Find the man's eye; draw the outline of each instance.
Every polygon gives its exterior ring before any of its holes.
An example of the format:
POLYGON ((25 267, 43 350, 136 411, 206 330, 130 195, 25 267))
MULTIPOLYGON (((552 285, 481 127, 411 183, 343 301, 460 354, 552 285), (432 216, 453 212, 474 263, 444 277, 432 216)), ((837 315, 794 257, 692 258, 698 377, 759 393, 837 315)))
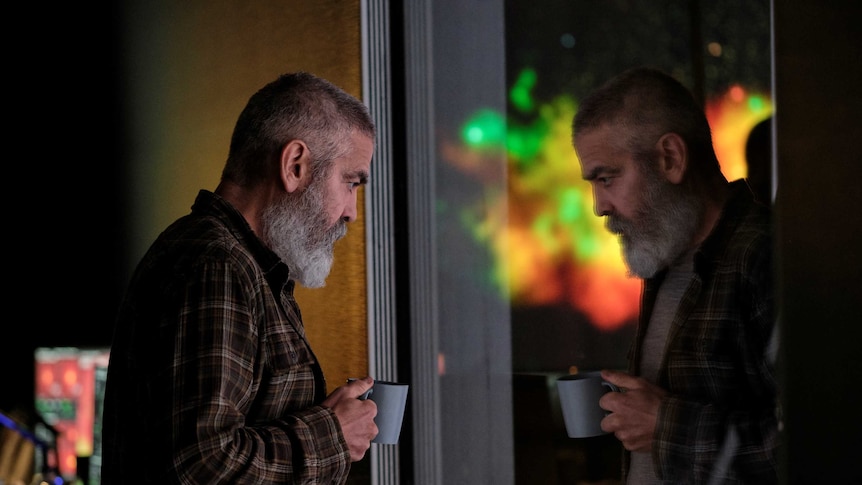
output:
POLYGON ((611 181, 611 177, 600 177, 596 179, 599 184, 606 187, 610 185, 611 181))

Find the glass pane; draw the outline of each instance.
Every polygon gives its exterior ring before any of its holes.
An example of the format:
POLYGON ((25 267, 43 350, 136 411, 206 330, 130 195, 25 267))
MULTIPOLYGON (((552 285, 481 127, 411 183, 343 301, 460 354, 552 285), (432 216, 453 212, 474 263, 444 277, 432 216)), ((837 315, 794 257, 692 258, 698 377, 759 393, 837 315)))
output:
MULTIPOLYGON (((415 70, 433 89, 407 95, 431 97, 435 170, 428 184, 433 190, 438 326, 437 330, 439 391, 440 433, 442 483, 556 484, 620 480, 621 445, 612 435, 576 440, 566 437, 555 390, 555 378, 578 369, 625 368, 639 308, 640 280, 628 279, 617 242, 593 213, 591 192, 582 179, 571 141, 571 124, 579 99, 610 77, 634 65, 649 64, 673 73, 702 99, 713 129, 717 155, 729 180, 747 176, 744 146, 751 128, 771 115, 769 0, 731 0, 724 2, 555 0, 493 2, 445 0, 428 3, 432 21, 431 50, 410 48, 412 54, 432 53, 429 71, 415 70)), ((425 446, 422 436, 417 436, 417 448, 425 446)))
POLYGON ((745 142, 753 126, 771 115, 769 17, 769 0, 716 2, 551 0, 542 2, 506 1, 507 123, 509 230, 512 252, 496 256, 508 262, 512 315, 512 342, 516 483, 570 483, 620 478, 621 445, 611 436, 571 440, 566 436, 555 390, 555 378, 566 373, 603 368, 625 368, 639 308, 641 280, 628 278, 616 238, 603 227, 604 219, 594 216, 591 190, 582 177, 571 143, 571 123, 580 98, 617 73, 635 65, 650 64, 674 74, 703 100, 713 132, 716 151, 728 180, 746 177, 745 142))
POLYGON ((434 34, 434 123, 437 162, 435 166, 435 213, 437 241, 437 279, 439 286, 439 363, 442 483, 513 483, 512 455, 509 303, 498 262, 501 237, 505 232, 507 215, 505 137, 505 92, 503 12, 502 2, 482 0, 433 0, 434 34))

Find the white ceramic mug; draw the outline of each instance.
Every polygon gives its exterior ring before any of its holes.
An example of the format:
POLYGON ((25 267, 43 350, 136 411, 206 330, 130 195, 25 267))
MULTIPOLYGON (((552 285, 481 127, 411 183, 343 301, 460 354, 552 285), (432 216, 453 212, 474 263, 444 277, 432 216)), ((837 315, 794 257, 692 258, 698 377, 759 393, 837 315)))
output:
POLYGON ((374 420, 378 428, 378 434, 371 443, 386 444, 397 444, 399 439, 406 405, 409 386, 405 384, 386 381, 375 380, 372 388, 359 399, 366 398, 375 402, 377 406, 377 414, 374 420))

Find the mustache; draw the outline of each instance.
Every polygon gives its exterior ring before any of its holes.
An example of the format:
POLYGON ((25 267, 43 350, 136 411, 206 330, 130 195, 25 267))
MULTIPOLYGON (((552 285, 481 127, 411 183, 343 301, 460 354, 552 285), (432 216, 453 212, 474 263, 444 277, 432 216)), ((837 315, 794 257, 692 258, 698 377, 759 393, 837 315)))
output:
POLYGON ((343 219, 339 219, 337 223, 328 231, 327 237, 327 241, 332 244, 346 236, 347 232, 347 223, 343 219))
POLYGON ((605 226, 608 231, 614 234, 619 235, 630 231, 633 226, 631 222, 621 217, 610 215, 606 217, 605 226))

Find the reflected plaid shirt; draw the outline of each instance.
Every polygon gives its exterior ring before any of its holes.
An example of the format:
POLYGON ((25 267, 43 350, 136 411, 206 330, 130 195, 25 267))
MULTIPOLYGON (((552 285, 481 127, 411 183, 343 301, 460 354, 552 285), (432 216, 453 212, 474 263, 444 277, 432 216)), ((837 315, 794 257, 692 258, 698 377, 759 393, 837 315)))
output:
MULTIPOLYGON (((659 479, 675 484, 706 483, 715 472, 714 465, 731 427, 739 440, 731 452, 732 460, 718 483, 777 484, 778 387, 772 359, 767 351, 774 325, 771 225, 767 208, 754 203, 747 185, 741 180, 730 183, 732 194, 716 227, 695 255, 695 278, 682 298, 672 324, 657 384, 670 392, 660 407, 652 454, 659 479)), ((636 374, 646 327, 664 274, 645 281, 642 308, 636 339, 629 357, 630 371, 636 374)))
POLYGON ((167 228, 148 251, 135 272, 120 311, 111 352, 104 406, 102 483, 210 484, 231 483, 345 483, 350 467, 349 451, 333 411, 320 405, 326 390, 322 372, 306 339, 287 267, 259 241, 240 214, 224 200, 209 191, 201 191, 190 213, 167 228))

